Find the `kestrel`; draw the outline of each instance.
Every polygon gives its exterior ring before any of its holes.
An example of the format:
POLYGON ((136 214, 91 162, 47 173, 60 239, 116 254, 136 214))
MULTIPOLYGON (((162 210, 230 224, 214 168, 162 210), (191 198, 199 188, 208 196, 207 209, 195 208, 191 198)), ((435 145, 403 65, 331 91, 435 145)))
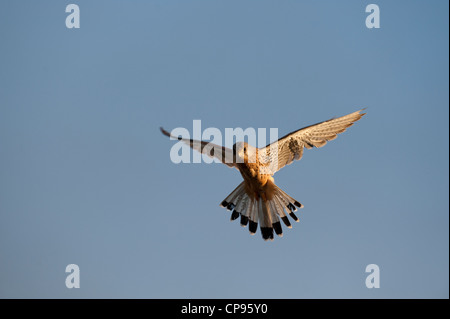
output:
POLYGON ((223 200, 220 205, 231 211, 231 220, 236 220, 240 215, 240 224, 244 227, 248 225, 251 235, 255 234, 259 223, 263 240, 273 240, 274 236, 273 231, 281 238, 283 234, 280 219, 288 228, 292 228, 288 215, 295 221, 299 221, 294 212, 303 207, 301 203, 287 194, 276 185, 272 176, 279 170, 294 161, 302 158, 304 148, 310 149, 314 147, 318 148, 324 146, 327 142, 336 138, 338 134, 343 132, 366 113, 360 113, 364 110, 360 110, 353 113, 305 127, 288 134, 277 141, 262 148, 256 148, 245 142, 237 142, 232 149, 207 142, 173 136, 161 127, 161 132, 165 135, 183 142, 201 153, 217 159, 228 166, 238 169, 242 176, 244 181, 223 200))

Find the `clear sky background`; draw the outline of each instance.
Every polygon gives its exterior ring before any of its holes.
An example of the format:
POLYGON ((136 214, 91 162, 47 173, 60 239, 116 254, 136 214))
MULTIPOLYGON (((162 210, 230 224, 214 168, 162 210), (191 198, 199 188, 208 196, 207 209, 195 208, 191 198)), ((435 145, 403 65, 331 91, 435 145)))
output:
POLYGON ((76 1, 81 11, 81 29, 65 28, 67 1, 2 1, 0 11, 0 298, 51 298, 449 298, 449 82, 448 1, 158 1, 76 1), (219 164, 173 164, 168 156, 174 142, 161 135, 159 128, 185 127, 192 131, 192 121, 200 118, 203 127, 278 128, 280 136, 307 125, 355 111, 367 106, 367 116, 322 149, 305 150, 304 158, 275 174, 277 185, 306 206, 299 215, 301 221, 272 242, 264 242, 259 232, 253 237, 237 222, 229 222, 230 213, 218 205, 242 180, 239 172, 219 164), (365 7, 372 2, 380 5, 381 29, 367 29, 365 7), (80 266, 81 289, 67 289, 65 267, 73 263, 80 266), (374 263, 381 267, 380 289, 367 289, 365 267, 374 263))

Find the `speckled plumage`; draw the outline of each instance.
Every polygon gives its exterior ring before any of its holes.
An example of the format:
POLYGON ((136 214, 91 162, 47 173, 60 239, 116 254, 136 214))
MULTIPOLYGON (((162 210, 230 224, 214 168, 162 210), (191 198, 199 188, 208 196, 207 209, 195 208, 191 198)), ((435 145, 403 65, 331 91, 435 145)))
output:
POLYGON ((239 170, 244 180, 241 184, 222 201, 221 205, 232 211, 231 220, 235 220, 241 215, 241 226, 249 226, 250 233, 255 234, 259 222, 263 240, 274 240, 273 231, 279 236, 283 236, 280 219, 288 228, 292 227, 287 217, 288 214, 294 221, 299 221, 294 212, 304 206, 288 195, 276 185, 272 176, 279 170, 294 161, 302 158, 304 148, 322 147, 329 141, 334 139, 365 114, 360 111, 309 126, 290 133, 273 143, 258 149, 244 142, 238 142, 231 149, 203 141, 199 141, 174 137, 168 132, 161 128, 163 134, 187 144, 192 148, 211 157, 219 159, 222 163, 239 170))

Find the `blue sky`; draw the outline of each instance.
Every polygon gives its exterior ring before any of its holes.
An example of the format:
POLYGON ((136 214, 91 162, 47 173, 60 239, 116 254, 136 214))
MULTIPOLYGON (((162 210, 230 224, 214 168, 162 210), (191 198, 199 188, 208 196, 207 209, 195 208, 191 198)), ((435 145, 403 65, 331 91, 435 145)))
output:
POLYGON ((355 1, 76 1, 81 10, 80 29, 66 29, 65 1, 10 1, 1 3, 0 20, 0 298, 437 298, 449 298, 449 146, 448 1, 379 1, 381 29, 367 29, 365 6, 373 2, 355 1), (236 222, 229 222, 229 212, 218 205, 242 180, 238 172, 219 164, 173 164, 168 156, 173 143, 159 133, 159 126, 192 128, 192 121, 200 118, 203 127, 278 128, 280 136, 304 126, 367 107, 367 116, 322 149, 306 150, 303 159, 275 174, 277 185, 304 204, 299 221, 272 242, 264 242, 259 234, 252 236, 236 222), (80 289, 66 289, 66 265, 74 263, 80 267, 80 289), (380 289, 367 289, 365 267, 374 263, 380 267, 380 289))

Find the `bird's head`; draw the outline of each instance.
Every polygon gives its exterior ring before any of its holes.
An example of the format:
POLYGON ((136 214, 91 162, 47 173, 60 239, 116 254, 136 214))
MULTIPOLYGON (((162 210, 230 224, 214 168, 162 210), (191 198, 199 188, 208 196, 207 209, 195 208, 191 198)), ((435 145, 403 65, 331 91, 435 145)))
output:
POLYGON ((245 142, 238 142, 234 144, 233 149, 233 153, 236 158, 236 162, 239 163, 256 163, 256 161, 257 149, 254 147, 245 142))

